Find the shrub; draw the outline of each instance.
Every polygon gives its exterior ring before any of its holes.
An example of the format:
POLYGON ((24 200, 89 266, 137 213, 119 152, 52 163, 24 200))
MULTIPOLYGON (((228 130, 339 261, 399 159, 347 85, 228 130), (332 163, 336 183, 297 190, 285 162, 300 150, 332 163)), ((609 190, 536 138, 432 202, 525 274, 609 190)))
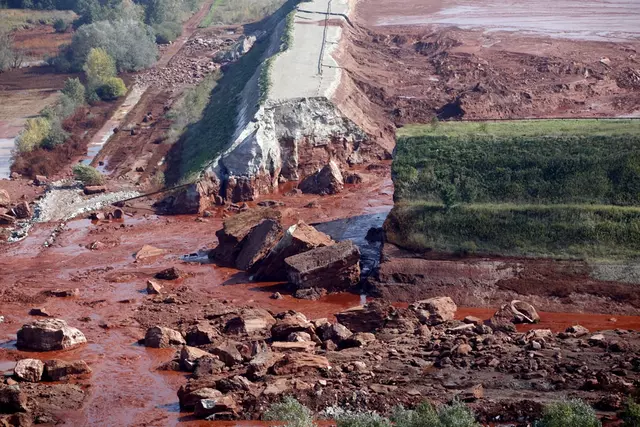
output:
POLYGON ((536 423, 536 427, 601 427, 601 423, 597 418, 594 410, 589 405, 578 399, 551 403, 544 408, 542 419, 536 423))
POLYGON ((68 97, 78 106, 83 105, 85 101, 85 89, 84 87, 78 78, 70 78, 65 81, 65 84, 61 92, 68 97))
POLYGON ((113 100, 117 99, 126 94, 127 89, 122 79, 117 77, 111 77, 105 80, 102 85, 98 88, 96 92, 100 99, 107 101, 113 100))
POLYGON ((47 135, 44 139, 41 144, 42 147, 50 150, 54 148, 59 145, 63 144, 67 139, 69 135, 62 127, 60 120, 55 120, 51 122, 51 128, 47 135))
POLYGON ((70 25, 61 18, 59 18, 54 21, 53 27, 54 29, 57 33, 65 33, 68 27, 70 25))
POLYGON ((625 407, 624 411, 620 414, 620 418, 623 422, 621 427, 640 427, 640 405, 633 401, 630 397, 625 407))
POLYGON ((386 418, 372 412, 362 412, 340 411, 335 413, 334 417, 337 427, 391 427, 391 422, 386 418))
POLYGON ((45 139, 48 135, 51 129, 51 123, 46 117, 35 117, 27 120, 25 128, 18 137, 16 141, 16 146, 19 152, 29 152, 40 147, 45 139))
POLYGON ((391 418, 396 427, 482 427, 476 421, 474 415, 468 407, 462 403, 457 402, 450 405, 444 405, 436 409, 432 404, 426 402, 421 404, 414 410, 408 410, 401 407, 396 408, 391 418))
POLYGON ((310 410, 294 398, 292 397, 285 397, 281 403, 273 404, 265 413, 263 418, 267 421, 276 421, 285 422, 287 427, 312 427, 314 424, 313 418, 310 410))
POLYGON ((77 164, 73 169, 73 171, 75 178, 83 183, 83 184, 91 186, 94 185, 104 185, 104 177, 99 171, 92 167, 87 165, 81 164, 77 164))

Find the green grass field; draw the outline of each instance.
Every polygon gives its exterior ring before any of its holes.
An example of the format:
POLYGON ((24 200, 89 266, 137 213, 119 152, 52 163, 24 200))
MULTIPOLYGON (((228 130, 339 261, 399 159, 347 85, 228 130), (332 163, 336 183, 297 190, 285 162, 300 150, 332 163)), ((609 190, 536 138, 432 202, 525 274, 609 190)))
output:
POLYGON ((399 130, 393 169, 396 204, 386 223, 387 236, 391 242, 417 251, 474 252, 489 254, 555 257, 613 259, 640 257, 640 120, 547 120, 543 121, 467 122, 452 122, 406 127, 399 130))
POLYGON ((258 21, 273 13, 284 4, 287 0, 215 0, 208 13, 199 25, 202 29, 214 25, 228 25, 249 23, 258 21))
POLYGON ((54 10, 50 11, 23 9, 0 9, 0 31, 11 31, 19 29, 25 29, 33 27, 37 25, 52 25, 57 19, 61 19, 69 23, 78 17, 73 11, 62 11, 54 10))

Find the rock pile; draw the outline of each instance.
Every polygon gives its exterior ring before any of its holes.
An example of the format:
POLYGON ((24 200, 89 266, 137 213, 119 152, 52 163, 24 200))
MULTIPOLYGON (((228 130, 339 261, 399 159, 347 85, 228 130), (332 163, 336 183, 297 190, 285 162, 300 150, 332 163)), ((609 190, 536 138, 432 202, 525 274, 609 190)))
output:
MULTIPOLYGON (((525 423, 540 414, 540 401, 559 399, 569 394, 583 398, 602 410, 618 409, 624 401, 624 395, 635 390, 634 381, 640 380, 640 363, 635 353, 640 343, 640 333, 618 330, 592 335, 584 327, 574 326, 559 334, 546 329, 535 329, 524 332, 493 328, 489 322, 469 316, 462 321, 454 319, 456 305, 449 297, 439 297, 413 303, 405 310, 378 301, 336 314, 337 322, 320 319, 311 320, 299 312, 289 311, 273 315, 263 310, 249 308, 213 313, 184 330, 184 318, 174 326, 181 339, 175 339, 176 355, 164 368, 190 372, 189 381, 177 391, 181 407, 201 418, 215 419, 258 418, 268 405, 287 395, 292 395, 316 411, 335 406, 387 413, 398 404, 412 406, 426 399, 441 402, 455 398, 469 403, 483 422, 493 422, 499 414, 501 422, 525 423), (195 341, 195 329, 207 339, 195 341)), ((506 306, 523 307, 519 301, 506 306)))

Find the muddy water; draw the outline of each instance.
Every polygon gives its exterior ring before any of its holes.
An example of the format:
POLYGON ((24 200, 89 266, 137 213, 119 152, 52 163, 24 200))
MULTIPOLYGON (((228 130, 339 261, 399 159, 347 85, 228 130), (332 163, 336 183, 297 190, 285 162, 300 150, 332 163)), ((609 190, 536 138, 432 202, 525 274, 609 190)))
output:
POLYGON ((640 3, 636 0, 610 0, 606 1, 594 0, 577 1, 573 0, 515 0, 507 2, 503 0, 448 0, 428 2, 432 7, 427 11, 416 10, 414 6, 418 2, 411 0, 386 2, 379 8, 375 7, 383 0, 367 0, 359 7, 369 9, 365 14, 369 23, 375 25, 421 25, 430 24, 453 25, 467 29, 483 28, 489 31, 514 31, 556 37, 588 40, 613 41, 640 40, 640 3))
POLYGON ((0 179, 4 179, 9 178, 10 174, 11 158, 11 152, 14 147, 14 138, 0 138, 0 179))

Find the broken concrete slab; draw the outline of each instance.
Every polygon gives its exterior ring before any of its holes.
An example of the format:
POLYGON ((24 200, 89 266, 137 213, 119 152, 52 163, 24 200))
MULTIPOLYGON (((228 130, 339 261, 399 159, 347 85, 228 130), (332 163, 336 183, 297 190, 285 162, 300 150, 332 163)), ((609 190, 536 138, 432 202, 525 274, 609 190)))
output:
POLYGON ((352 241, 346 240, 333 245, 316 248, 304 253, 292 256, 285 260, 289 280, 297 289, 306 288, 322 288, 332 291, 343 291, 351 289, 360 282, 360 250, 352 241))
POLYGON ((145 260, 154 257, 162 255, 166 253, 166 250, 157 248, 150 245, 145 245, 136 253, 135 258, 137 260, 145 260))
POLYGON ((270 251, 280 239, 283 235, 283 231, 279 221, 272 219, 264 219, 254 227, 246 238, 236 259, 236 268, 242 270, 249 271, 267 256, 270 251))
POLYGON ((287 230, 281 240, 276 244, 265 258, 255 273, 254 278, 257 280, 283 281, 287 279, 285 259, 291 256, 303 253, 318 247, 329 246, 335 243, 328 235, 317 230, 313 227, 303 222, 299 222, 287 230))
MULTIPOLYGON (((245 240, 256 226, 258 226, 264 220, 269 219, 279 223, 281 219, 281 214, 278 210, 270 208, 259 208, 257 209, 251 209, 233 216, 225 220, 222 229, 217 231, 216 234, 219 243, 217 247, 210 251, 209 258, 213 259, 219 264, 231 267, 235 266, 236 261, 246 242, 245 240)), ((247 253, 245 258, 250 258, 247 253)))

